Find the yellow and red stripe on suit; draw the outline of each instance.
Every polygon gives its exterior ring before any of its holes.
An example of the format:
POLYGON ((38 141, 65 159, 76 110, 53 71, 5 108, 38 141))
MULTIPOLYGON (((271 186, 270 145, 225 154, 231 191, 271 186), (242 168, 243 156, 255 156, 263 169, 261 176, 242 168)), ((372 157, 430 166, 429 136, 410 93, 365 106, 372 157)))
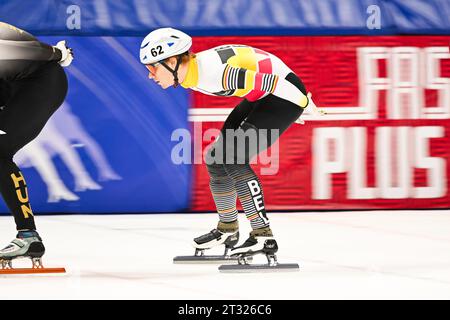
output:
POLYGON ((200 52, 196 54, 196 58, 190 60, 187 74, 184 81, 181 85, 186 88, 190 88, 207 94, 221 96, 235 96, 244 97, 250 101, 255 101, 268 95, 272 94, 292 102, 302 107, 306 107, 308 103, 307 97, 296 87, 284 79, 292 70, 288 67, 277 57, 269 53, 259 49, 242 45, 225 45, 200 52))

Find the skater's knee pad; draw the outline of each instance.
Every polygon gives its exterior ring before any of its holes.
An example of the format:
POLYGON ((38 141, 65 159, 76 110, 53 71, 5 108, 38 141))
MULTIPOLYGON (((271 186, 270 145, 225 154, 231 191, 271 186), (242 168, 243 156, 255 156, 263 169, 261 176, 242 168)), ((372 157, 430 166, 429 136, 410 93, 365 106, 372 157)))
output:
POLYGON ((222 160, 223 148, 222 141, 218 139, 210 146, 205 155, 205 161, 206 165, 209 175, 212 179, 222 177, 227 175, 227 174, 223 166, 223 158, 222 160))
POLYGON ((225 164, 224 167, 225 171, 227 172, 228 176, 232 177, 235 181, 240 177, 247 176, 251 175, 253 172, 249 164, 225 164))
POLYGON ((224 149, 222 136, 219 136, 213 144, 209 146, 209 148, 206 153, 205 155, 205 159, 204 159, 207 166, 212 165, 220 165, 224 163, 223 160, 224 149))
POLYGON ((224 168, 224 166, 223 164, 219 164, 214 163, 210 164, 206 164, 209 175, 212 179, 221 177, 226 176, 227 176, 227 174, 224 168))
POLYGON ((252 124, 244 121, 237 130, 227 129, 224 136, 224 142, 225 146, 224 151, 224 164, 228 165, 233 164, 249 164, 251 160, 259 151, 259 146, 260 130, 252 124))

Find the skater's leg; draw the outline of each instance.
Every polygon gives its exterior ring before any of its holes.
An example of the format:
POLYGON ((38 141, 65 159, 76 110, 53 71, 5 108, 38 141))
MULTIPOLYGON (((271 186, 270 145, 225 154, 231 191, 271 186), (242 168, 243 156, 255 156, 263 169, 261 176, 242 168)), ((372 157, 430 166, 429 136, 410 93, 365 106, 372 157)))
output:
POLYGON ((214 145, 209 151, 207 155, 207 167, 210 178, 210 189, 215 202, 217 211, 219 215, 219 222, 217 228, 206 234, 194 239, 193 245, 198 249, 208 249, 215 246, 225 244, 228 248, 236 244, 238 240, 238 222, 237 218, 238 212, 236 208, 236 200, 237 198, 233 180, 228 176, 221 164, 210 163, 212 155, 213 157, 215 152, 214 145))
MULTIPOLYGON (((263 191, 260 181, 250 166, 250 161, 255 155, 271 146, 288 127, 298 119, 302 113, 303 109, 288 101, 269 94, 259 102, 241 125, 238 130, 231 132, 233 139, 225 139, 226 143, 225 151, 227 154, 232 153, 233 163, 225 163, 225 169, 235 182, 237 194, 253 230, 247 240, 241 246, 231 249, 232 256, 259 253, 274 254, 277 250, 277 244, 273 236, 266 213, 263 191), (246 141, 247 137, 255 137, 252 145, 252 140, 242 146, 242 141, 246 141)), ((286 77, 286 79, 304 90, 299 79, 294 75, 286 77)))
POLYGON ((193 244, 196 249, 208 249, 220 245, 225 244, 226 247, 233 247, 238 241, 238 231, 239 227, 237 217, 238 219, 238 212, 236 206, 237 197, 233 179, 228 176, 222 164, 218 164, 211 162, 212 158, 215 154, 215 146, 214 144, 207 154, 207 167, 210 178, 210 189, 215 202, 217 211, 219 215, 219 222, 216 228, 208 233, 194 239, 193 244))
MULTIPOLYGON (((41 265, 40 258, 45 252, 45 248, 39 235, 36 231, 33 213, 29 202, 27 186, 22 173, 12 160, 12 156, 2 156, 0 159, 0 191, 7 205, 14 217, 18 232, 16 238, 8 245, 0 251, 0 256, 1 268, 11 267, 11 260, 23 256, 38 259, 36 263, 41 265)), ((33 266, 35 263, 33 259, 33 266)))
MULTIPOLYGON (((239 129, 233 132, 227 131, 238 138, 233 144, 227 142, 231 141, 226 139, 225 153, 232 153, 233 163, 225 163, 224 167, 229 176, 234 180, 237 193, 239 199, 253 230, 261 229, 256 233, 271 234, 265 207, 263 189, 260 181, 251 167, 250 162, 254 156, 270 147, 289 126, 296 121, 302 113, 303 109, 288 101, 269 94, 268 96, 255 103, 254 107, 245 120, 240 124, 239 129), (256 137, 256 145, 239 145, 236 141, 245 141, 246 137, 252 137, 256 137), (244 137, 239 138, 240 134, 244 137)), ((304 86, 300 79, 292 73, 285 78, 306 94, 304 86)))
POLYGON ((12 157, 2 157, 0 160, 0 191, 9 209, 13 214, 16 224, 17 230, 36 230, 33 213, 29 201, 27 186, 22 173, 12 160, 12 157))
MULTIPOLYGON (((223 149, 222 139, 220 137, 209 149, 205 159, 210 180, 210 188, 219 216, 219 222, 217 227, 210 232, 194 239, 193 246, 198 249, 208 249, 218 245, 224 244, 228 248, 233 246, 237 243, 239 238, 238 225, 238 212, 236 206, 237 195, 235 187, 234 181, 227 173, 224 168, 222 159, 223 149)), ((236 129, 253 109, 254 105, 244 99, 237 107, 235 107, 226 120, 222 129, 222 134, 227 129, 236 129)))
POLYGON ((23 175, 12 160, 15 153, 32 140, 39 134, 50 117, 62 103, 67 92, 67 78, 61 67, 55 62, 51 62, 42 67, 28 78, 12 82, 5 109, 0 112, 0 129, 7 134, 0 135, 0 191, 16 221, 16 226, 19 231, 15 240, 0 252, 0 259, 9 260, 22 256, 39 257, 43 255, 45 250, 41 239, 36 231, 33 214, 29 202, 27 188, 23 175))
POLYGON ((240 104, 235 107, 225 121, 221 131, 222 137, 212 145, 208 151, 205 159, 210 180, 209 185, 219 216, 220 221, 219 225, 219 229, 229 228, 234 229, 238 228, 237 223, 238 213, 236 205, 237 195, 234 181, 227 173, 223 165, 224 161, 223 157, 223 147, 222 140, 227 129, 237 129, 254 108, 254 105, 246 100, 242 100, 240 104))
POLYGON ((267 217, 264 202, 264 197, 262 187, 259 179, 253 170, 250 165, 250 160, 258 153, 258 149, 248 144, 254 144, 259 145, 258 141, 248 141, 243 145, 239 143, 245 141, 245 137, 255 137, 259 140, 259 129, 245 120, 240 126, 238 130, 227 130, 224 140, 225 145, 224 150, 224 156, 225 162, 222 168, 233 181, 236 192, 247 218, 250 222, 252 229, 260 229, 269 227, 269 221, 267 217), (230 134, 233 135, 233 139, 230 139, 230 134), (254 134, 250 133, 254 130, 254 134))
POLYGON ((0 111, 0 127, 6 134, 0 135, 0 191, 4 199, 15 218, 18 230, 28 229, 35 230, 33 215, 28 199, 27 187, 22 173, 12 160, 14 154, 38 135, 49 118, 62 103, 67 91, 67 81, 64 71, 55 61, 43 67, 29 78, 16 81, 11 83, 11 94, 3 111, 0 111))
POLYGON ((210 178, 210 182, 209 182, 211 193, 213 197, 216 207, 217 211, 219 214, 219 219, 222 224, 232 223, 237 221, 238 216, 238 212, 236 207, 237 195, 235 188, 233 179, 229 177, 222 164, 208 164, 207 168, 210 178))
POLYGON ((247 218, 250 221, 252 229, 264 228, 269 226, 269 220, 267 219, 266 212, 264 205, 264 199, 261 184, 253 169, 247 164, 227 164, 225 167, 229 176, 233 179, 238 197, 247 218))

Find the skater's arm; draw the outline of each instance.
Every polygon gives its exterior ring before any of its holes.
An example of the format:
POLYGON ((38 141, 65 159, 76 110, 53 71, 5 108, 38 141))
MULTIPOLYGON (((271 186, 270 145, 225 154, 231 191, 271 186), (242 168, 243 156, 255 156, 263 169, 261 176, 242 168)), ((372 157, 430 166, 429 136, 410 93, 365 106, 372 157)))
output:
POLYGON ((45 61, 60 61, 62 57, 62 53, 59 49, 40 42, 36 40, 34 41, 24 41, 4 40, 0 40, 0 60, 22 60, 45 61))
POLYGON ((308 99, 306 95, 301 92, 298 88, 288 81, 273 74, 262 73, 242 68, 236 68, 226 64, 222 78, 222 85, 224 90, 243 89, 245 93, 253 90, 257 90, 270 93, 298 105, 303 108, 306 108, 308 104, 308 99))
POLYGON ((60 49, 48 45, 39 41, 32 35, 27 32, 7 23, 0 22, 0 60, 21 60, 44 61, 60 61, 62 57, 62 53, 60 49))

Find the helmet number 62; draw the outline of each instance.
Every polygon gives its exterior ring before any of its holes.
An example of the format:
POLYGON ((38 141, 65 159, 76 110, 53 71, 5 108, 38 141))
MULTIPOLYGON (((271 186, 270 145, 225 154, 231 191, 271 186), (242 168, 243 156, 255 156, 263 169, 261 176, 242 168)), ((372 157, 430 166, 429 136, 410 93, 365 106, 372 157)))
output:
POLYGON ((162 46, 160 45, 156 47, 151 49, 151 53, 153 57, 157 57, 156 56, 164 53, 163 49, 162 51, 162 46))

